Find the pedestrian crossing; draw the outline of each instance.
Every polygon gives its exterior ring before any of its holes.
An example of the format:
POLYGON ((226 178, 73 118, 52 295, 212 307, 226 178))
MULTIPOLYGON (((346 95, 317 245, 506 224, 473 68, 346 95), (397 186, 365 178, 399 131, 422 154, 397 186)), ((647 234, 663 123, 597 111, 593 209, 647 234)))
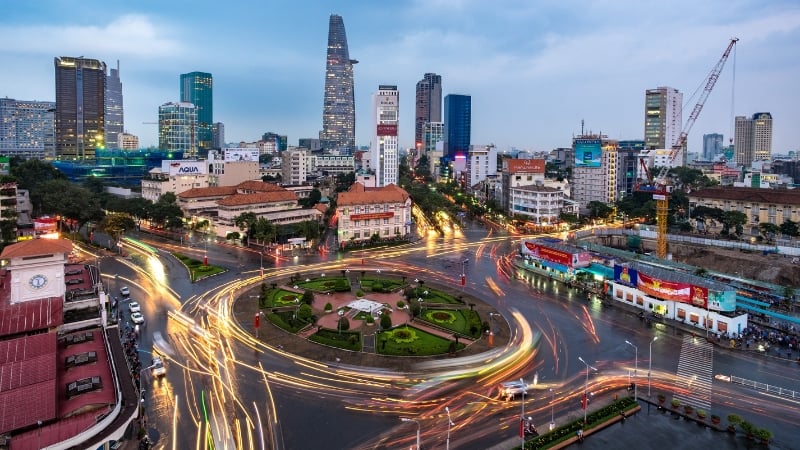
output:
POLYGON ((677 370, 676 390, 673 397, 679 400, 682 405, 689 405, 709 411, 711 407, 713 372, 713 348, 712 344, 703 339, 689 335, 684 335, 677 370))

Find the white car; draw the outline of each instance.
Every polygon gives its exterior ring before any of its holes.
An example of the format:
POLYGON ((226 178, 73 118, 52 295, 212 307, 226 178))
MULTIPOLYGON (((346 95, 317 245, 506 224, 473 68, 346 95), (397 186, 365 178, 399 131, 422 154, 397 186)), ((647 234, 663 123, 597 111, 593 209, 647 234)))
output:
POLYGON ((130 296, 130 289, 126 286, 125 286, 120 289, 121 296, 127 297, 130 296))
POLYGON ((131 313, 140 312, 141 312, 141 308, 138 302, 133 301, 129 303, 129 308, 131 313))
POLYGON ((139 312, 133 312, 131 315, 131 320, 136 324, 140 324, 144 323, 144 319, 143 315, 139 312))
POLYGON ((154 357, 151 367, 151 374, 155 377, 160 377, 166 375, 166 369, 160 357, 154 357))

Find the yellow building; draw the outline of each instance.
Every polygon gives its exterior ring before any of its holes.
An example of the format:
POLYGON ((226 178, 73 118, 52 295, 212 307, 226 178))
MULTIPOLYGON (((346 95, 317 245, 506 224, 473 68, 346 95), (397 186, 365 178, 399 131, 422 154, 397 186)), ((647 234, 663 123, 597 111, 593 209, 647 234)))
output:
POLYGON ((767 189, 736 187, 720 187, 699 190, 688 194, 691 209, 700 206, 720 209, 724 211, 738 211, 744 213, 747 217, 747 225, 756 226, 760 223, 771 223, 779 226, 788 220, 800 223, 800 190, 767 189))

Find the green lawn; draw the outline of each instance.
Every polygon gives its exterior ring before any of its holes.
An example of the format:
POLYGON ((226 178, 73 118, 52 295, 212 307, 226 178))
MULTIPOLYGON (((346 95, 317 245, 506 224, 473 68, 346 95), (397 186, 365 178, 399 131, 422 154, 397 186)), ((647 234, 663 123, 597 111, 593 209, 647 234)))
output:
POLYGON ((203 278, 220 273, 227 271, 222 267, 209 264, 210 265, 203 265, 202 261, 195 259, 179 253, 172 254, 184 264, 189 272, 191 281, 194 282, 203 278))
POLYGON ((294 311, 281 311, 283 312, 269 313, 266 316, 269 321, 275 325, 291 333, 297 333, 311 323, 309 321, 305 321, 298 319, 294 319, 294 311))
POLYGON ((375 292, 391 292, 401 288, 406 284, 398 280, 383 278, 361 277, 360 282, 363 290, 375 292))
POLYGON ((421 356, 440 355, 455 350, 463 349, 465 346, 462 342, 456 346, 454 341, 448 340, 414 327, 405 325, 386 331, 381 331, 376 338, 376 352, 379 354, 401 356, 421 356))
POLYGON ((306 278, 310 281, 304 281, 307 279, 297 280, 292 282, 292 286, 296 286, 301 289, 324 293, 333 291, 342 292, 350 291, 350 281, 345 277, 320 277, 318 278, 306 278))
POLYGON ((268 291, 265 299, 259 298, 259 304, 261 308, 266 308, 288 306, 292 306, 298 304, 294 301, 297 297, 301 302, 303 294, 281 289, 272 289, 268 291))
POLYGON ((461 302, 453 296, 441 291, 423 285, 416 288, 414 295, 418 298, 422 298, 424 302, 446 304, 460 304, 461 302))
POLYGON ((354 351, 362 351, 361 333, 357 331, 343 331, 331 330, 323 328, 316 333, 310 336, 309 340, 322 344, 354 351))
POLYGON ((460 334, 477 338, 481 335, 481 327, 480 317, 477 312, 469 310, 431 309, 425 309, 419 318, 423 320, 460 334))

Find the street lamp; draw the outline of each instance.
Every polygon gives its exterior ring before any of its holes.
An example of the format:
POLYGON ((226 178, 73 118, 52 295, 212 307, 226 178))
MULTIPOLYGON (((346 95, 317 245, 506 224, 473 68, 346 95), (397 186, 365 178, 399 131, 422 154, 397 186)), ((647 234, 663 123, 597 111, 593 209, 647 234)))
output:
POLYGON ((590 369, 596 371, 598 370, 590 365, 579 356, 578 360, 586 365, 586 373, 584 395, 583 401, 584 413, 584 426, 587 422, 588 400, 588 378, 590 369))
POLYGON ((416 450, 420 450, 420 424, 418 420, 404 417, 401 417, 401 421, 406 422, 414 422, 417 424, 416 443, 416 450))
POLYGON ((634 382, 634 394, 635 400, 639 401, 638 400, 638 387, 637 383, 638 379, 638 347, 630 342, 631 341, 626 340, 625 342, 629 345, 635 348, 635 359, 634 382))
POLYGON ((555 428, 554 417, 554 402, 555 392, 553 388, 550 388, 551 396, 551 420, 549 426, 549 430, 551 431, 555 428))
POLYGON ((450 414, 449 407, 446 406, 445 409, 447 413, 448 422, 448 426, 446 444, 446 450, 449 450, 450 436, 450 432, 451 426, 455 425, 451 419, 450 414))
POLYGON ((649 358, 648 379, 648 398, 650 397, 651 393, 651 380, 652 358, 652 344, 657 340, 658 336, 656 336, 650 341, 649 348, 649 358))

